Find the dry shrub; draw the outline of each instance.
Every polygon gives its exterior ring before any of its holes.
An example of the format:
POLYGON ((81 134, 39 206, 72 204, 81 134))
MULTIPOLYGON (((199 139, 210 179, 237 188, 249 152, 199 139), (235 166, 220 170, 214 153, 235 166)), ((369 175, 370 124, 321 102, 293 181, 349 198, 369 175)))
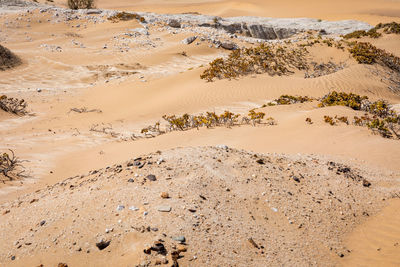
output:
POLYGON ((91 9, 95 7, 94 2, 94 0, 68 0, 67 3, 68 7, 71 9, 77 10, 78 9, 91 9))
POLYGON ((12 68, 21 64, 21 59, 13 53, 7 48, 1 45, 0 46, 0 71, 3 71, 7 69, 12 68))
POLYGON ((119 12, 113 16, 109 17, 108 20, 110 20, 114 22, 123 21, 127 21, 135 19, 141 22, 145 22, 145 18, 135 13, 121 12, 119 12))
POLYGON ((6 112, 12 113, 18 115, 24 115, 28 114, 27 109, 26 111, 27 104, 24 100, 24 99, 11 98, 4 95, 0 96, 0 109, 5 111, 6 112))
MULTIPOLYGON (((24 172, 22 171, 18 171, 17 169, 21 168, 21 162, 22 162, 19 158, 15 156, 14 152, 12 150, 8 150, 11 152, 9 153, 3 152, 5 153, 0 154, 0 174, 4 176, 6 178, 11 181, 24 176, 21 174, 24 172)), ((2 179, 3 183, 6 182, 4 181, 6 180, 2 179)))

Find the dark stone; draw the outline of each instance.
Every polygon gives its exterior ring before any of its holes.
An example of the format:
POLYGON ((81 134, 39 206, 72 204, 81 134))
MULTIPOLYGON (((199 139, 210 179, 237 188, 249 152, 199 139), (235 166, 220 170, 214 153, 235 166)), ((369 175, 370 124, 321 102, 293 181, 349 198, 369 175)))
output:
POLYGON ((299 183, 300 181, 300 179, 296 176, 292 176, 293 180, 299 183))
POLYGON ((181 28, 181 24, 178 20, 172 19, 168 21, 168 25, 171 27, 176 28, 181 28))
POLYGON ((135 180, 131 178, 127 181, 130 183, 133 183, 134 181, 135 180))
POLYGON ((366 187, 370 187, 371 185, 371 184, 368 180, 364 179, 363 180, 363 186, 366 187))
POLYGON ((96 243, 96 247, 100 250, 102 250, 108 247, 111 241, 107 241, 101 240, 100 242, 96 243))
POLYGON ((155 175, 151 174, 149 175, 148 176, 147 174, 146 179, 152 181, 156 181, 157 180, 155 175))
POLYGON ((259 159, 255 161, 257 162, 257 163, 262 165, 266 164, 265 163, 263 159, 259 159))
POLYGON ((224 42, 226 43, 221 43, 221 47, 227 50, 233 50, 237 49, 237 45, 233 43, 228 43, 224 42))

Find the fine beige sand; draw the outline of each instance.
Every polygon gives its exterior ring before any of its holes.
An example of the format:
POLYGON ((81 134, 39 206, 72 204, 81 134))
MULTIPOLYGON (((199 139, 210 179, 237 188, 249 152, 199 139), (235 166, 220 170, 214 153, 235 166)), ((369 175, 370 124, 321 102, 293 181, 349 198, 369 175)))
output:
MULTIPOLYGON (((210 83, 198 78, 209 62, 230 52, 203 42, 186 45, 180 41, 194 34, 187 32, 172 33, 159 26, 149 27, 149 34, 127 39, 125 32, 142 26, 136 20, 98 23, 81 20, 54 23, 55 18, 50 14, 36 10, 32 13, 3 13, 0 18, 0 43, 22 58, 22 65, 0 73, 0 94, 25 99, 32 114, 20 117, 0 111, 0 152, 11 149, 22 159, 28 177, 18 180, 0 182, 0 251, 0 265, 11 266, 52 266, 64 261, 70 266, 135 266, 147 260, 154 264, 155 259, 143 253, 143 249, 158 238, 167 239, 165 246, 172 252, 177 246, 170 237, 182 231, 189 240, 187 246, 188 251, 179 262, 183 266, 264 266, 266 257, 272 266, 287 265, 400 266, 400 144, 399 140, 383 138, 362 127, 347 125, 330 126, 323 122, 323 115, 360 116, 364 113, 344 107, 317 108, 317 102, 259 108, 264 104, 284 94, 320 97, 334 90, 366 95, 372 100, 385 99, 400 112, 400 95, 385 78, 385 69, 377 65, 360 65, 345 51, 318 45, 309 49, 311 58, 320 62, 344 63, 347 67, 334 73, 307 80, 301 72, 288 76, 253 75, 231 80, 220 80, 210 83), (285 221, 285 226, 275 228, 264 237, 262 232, 243 209, 234 213, 235 204, 246 204, 266 230, 272 223, 262 221, 263 207, 255 198, 262 198, 265 191, 257 188, 268 186, 255 179, 248 187, 234 184, 236 177, 252 175, 234 164, 244 157, 242 164, 249 165, 261 178, 262 174, 250 155, 254 153, 269 155, 274 163, 283 165, 274 153, 281 153, 285 164, 294 164, 292 156, 306 162, 310 156, 322 162, 300 170, 313 179, 309 189, 296 198, 308 208, 318 210, 318 216, 307 212, 299 215, 307 226, 307 231, 299 231, 287 223, 287 217, 302 210, 292 211, 289 200, 280 195, 276 203, 288 208, 287 215, 280 211, 272 220, 275 226, 285 221), (232 111, 243 114, 255 107, 279 123, 273 126, 241 126, 171 132, 154 138, 144 138, 134 141, 129 138, 131 132, 139 133, 142 128, 162 120, 162 115, 232 111), (202 182, 196 179, 196 175, 215 188, 209 192, 213 203, 234 201, 219 212, 225 216, 221 225, 230 225, 229 215, 247 227, 241 229, 239 224, 230 226, 239 234, 228 235, 230 230, 215 228, 219 217, 213 217, 211 204, 199 204, 194 198, 202 182), (372 188, 366 188, 327 171, 329 161, 345 163, 372 181, 372 188), (221 163, 227 171, 226 180, 232 182, 234 196, 220 196, 226 188, 211 179, 223 175, 214 171, 214 152, 228 161, 221 163), (345 202, 333 207, 328 203, 327 190, 318 191, 318 186, 328 185, 315 179, 319 173, 338 182, 333 185, 345 202), (246 231, 255 235, 254 240, 260 244, 288 231, 276 241, 275 250, 267 247, 256 252, 246 240, 246 231), (147 166, 145 170, 129 169, 125 162, 144 155, 152 155, 153 166, 147 166), (115 232, 105 236, 114 240, 107 250, 100 251, 93 245, 106 229, 115 227, 115 232), (138 198, 118 195, 118 191, 126 189, 126 180, 140 171, 140 176, 127 194, 138 194, 138 198), (128 205, 138 205, 140 211, 116 217, 115 208, 121 204, 128 210, 128 205), (161 183, 152 186, 140 182, 151 172, 159 172, 161 183), (123 164, 124 171, 115 173, 116 184, 110 181, 105 167, 123 164), (163 165, 155 163, 160 156, 156 151, 166 152, 166 165, 173 169, 169 177, 163 165), (229 253, 223 249, 225 233, 227 238, 243 240, 243 244, 232 244, 229 253), (64 186, 61 181, 73 176, 73 186, 88 181, 75 191, 64 186), (160 217, 155 208, 160 205, 173 206, 172 212, 160 217), (191 226, 204 219, 204 229, 191 236, 191 226), (112 127, 113 135, 90 131, 95 127, 112 127), (157 226, 161 231, 143 234, 137 227, 157 226), (211 244, 206 230, 208 223, 216 232, 215 243, 211 244), (322 209, 306 193, 324 198, 322 209), (313 227, 321 229, 309 237, 309 242, 302 240, 313 227), (344 211, 348 215, 354 211, 354 218, 339 219, 338 214, 344 211), (171 199, 163 200, 159 196, 162 191, 173 193, 171 199), (185 209, 189 203, 201 211, 193 214, 185 209), (214 147, 222 144, 234 149, 230 153, 214 147), (76 113, 72 108, 86 108, 94 112, 76 113), (194 188, 184 179, 184 172, 190 174, 194 188), (336 238, 333 246, 323 229, 336 238), (72 198, 76 212, 68 205, 68 195, 72 198), (233 251, 246 251, 241 257, 232 256, 233 251), (45 219, 48 232, 37 225, 45 219), (354 193, 354 201, 347 199, 345 192, 354 193), (148 221, 141 214, 152 209, 148 221), (311 126, 304 122, 309 117, 314 122, 311 126), (94 197, 89 192, 102 188, 94 197), (173 175, 180 176, 177 180, 168 181, 173 175), (91 180, 100 168, 102 174, 91 180), (281 254, 275 252, 280 248, 286 251, 281 254), (340 221, 341 230, 333 222, 340 221), (82 230, 88 224, 94 228, 82 230), (246 199, 256 202, 253 207, 246 199), (204 163, 196 154, 204 156, 204 163), (295 253, 288 253, 295 246, 295 253)), ((373 25, 380 22, 400 21, 400 0, 334 1, 217 1, 99 1, 95 3, 98 8, 163 13, 195 12, 219 16, 305 17, 336 21, 346 19, 362 20, 373 25)), ((362 38, 400 57, 400 36, 391 34, 378 39, 362 38)), ((290 177, 290 172, 273 170, 276 177, 290 177)), ((273 188, 294 186, 286 181, 274 184, 273 188)), ((53 4, 62 6, 66 3, 57 0, 53 4)))

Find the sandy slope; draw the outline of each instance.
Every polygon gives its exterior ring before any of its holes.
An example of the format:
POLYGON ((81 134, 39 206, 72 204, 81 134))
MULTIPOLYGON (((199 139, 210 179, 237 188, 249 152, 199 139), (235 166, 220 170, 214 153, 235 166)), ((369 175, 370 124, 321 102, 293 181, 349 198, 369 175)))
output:
MULTIPOLYGON (((318 47, 310 49, 312 57, 318 61, 345 62, 346 68, 335 73, 313 79, 306 79, 299 73, 286 77, 272 77, 264 75, 208 83, 199 79, 205 65, 215 57, 227 54, 226 50, 211 48, 205 41, 187 46, 180 42, 191 33, 172 33, 157 27, 150 27, 148 36, 124 37, 133 29, 143 27, 135 21, 96 24, 84 21, 71 21, 52 24, 54 19, 49 14, 36 12, 32 14, 8 14, 0 17, 0 23, 10 22, 0 31, 0 41, 23 59, 24 65, 6 72, 0 72, 0 92, 26 99, 36 116, 16 117, 0 112, 0 150, 12 148, 20 157, 30 161, 24 163, 32 178, 0 185, 0 201, 5 207, 13 204, 13 211, 1 220, 6 228, 18 232, 26 211, 31 212, 30 224, 35 225, 47 216, 53 203, 65 208, 65 189, 59 190, 60 186, 43 189, 72 176, 79 175, 149 153, 181 147, 196 147, 222 144, 259 153, 314 154, 331 159, 347 162, 365 168, 373 168, 382 188, 388 187, 395 192, 398 187, 391 188, 400 177, 400 144, 398 140, 385 139, 371 133, 367 129, 353 126, 329 126, 322 122, 323 115, 344 115, 350 117, 361 114, 344 107, 317 108, 317 102, 287 106, 267 107, 260 110, 279 121, 277 126, 241 126, 230 129, 223 127, 170 133, 155 138, 126 141, 90 131, 94 124, 112 125, 114 131, 125 136, 160 120, 162 115, 231 110, 244 113, 284 94, 303 95, 320 97, 332 90, 346 91, 369 96, 373 100, 383 98, 394 104, 400 103, 399 93, 390 89, 381 67, 359 65, 345 53, 334 48, 318 47), (39 206, 29 210, 25 204, 32 198, 41 198, 39 206), (81 113, 71 112, 70 108, 100 109, 102 112, 81 113), (304 122, 308 116, 315 122, 311 126, 304 122), (25 202, 20 208, 14 201, 19 198, 25 202), (18 218, 18 223, 11 225, 12 220, 18 218), (387 178, 378 178, 380 173, 387 178), (42 193, 33 193, 40 188, 42 193)), ((373 24, 381 21, 398 20, 399 1, 336 1, 334 5, 327 2, 309 0, 293 9, 294 1, 199 2, 175 1, 109 2, 98 1, 98 7, 171 13, 193 11, 224 16, 243 15, 286 17, 310 17, 335 20, 340 19, 361 19, 373 24)), ((315 261, 352 265, 387 260, 384 264, 397 264, 399 234, 390 230, 399 226, 393 214, 399 208, 399 201, 393 201, 381 215, 374 217, 348 237, 348 246, 352 252, 346 256, 343 262, 326 250, 326 245, 317 244, 319 256, 307 245, 305 254, 298 252, 293 256, 278 257, 270 250, 273 264, 283 264, 286 258, 303 263, 306 255, 316 257, 315 261)), ((42 231, 34 239, 40 250, 32 249, 35 264, 41 261, 54 264, 65 259, 74 266, 103 261, 108 254, 117 265, 140 261, 143 256, 142 249, 154 236, 145 238, 136 232, 122 235, 122 227, 117 245, 112 244, 110 253, 103 252, 70 254, 68 236, 52 250, 41 250, 46 246, 53 246, 53 241, 42 231), (125 243, 135 247, 127 255, 125 243)), ((96 201, 85 191, 98 186, 116 192, 125 186, 125 180, 116 186, 100 177, 98 181, 88 182, 84 190, 79 189, 73 201, 79 203, 84 199, 88 201, 87 207, 78 207, 86 223, 103 219, 99 210, 92 214, 96 201)), ((400 56, 399 36, 387 35, 377 40, 369 40, 379 47, 400 56)), ((103 233, 107 225, 102 222, 75 239, 88 242, 93 249, 94 235, 103 233)), ((57 228, 48 233, 53 239, 64 226, 76 228, 82 227, 54 211, 61 217, 53 217, 57 228)), ((193 154, 197 151, 188 149, 176 154, 170 152, 174 166, 181 166, 178 157, 183 154, 198 165, 198 172, 202 173, 201 163, 193 154)), ((12 243, 3 243, 7 252, 3 252, 0 262, 8 261, 11 252, 19 253, 12 243)), ((360 200, 360 204, 375 214, 386 203, 376 202, 370 207, 360 200)), ((356 219, 341 236, 341 241, 357 225, 364 221, 356 219)), ((198 251, 205 253, 205 247, 195 247, 184 259, 184 263, 198 251)), ((157 199, 160 191, 171 186, 164 180, 161 187, 151 193, 157 199)), ((293 235, 303 242, 303 236, 294 231, 283 238, 282 244, 293 235)), ((213 260, 222 264, 234 262, 229 257, 227 262, 213 254, 213 260)), ((112 217, 117 201, 113 200, 107 210, 112 217)), ((1 231, 1 240, 9 240, 8 232, 1 231)), ((197 171, 187 168, 196 183, 197 171)), ((209 179, 217 175, 211 171, 203 174, 209 179)), ((259 257, 256 265, 263 266, 265 258, 259 257)), ((24 265, 30 258, 20 260, 14 264, 24 265)), ((331 227, 314 222, 311 227, 331 227)), ((381 193, 373 191, 373 197, 379 199, 381 193)), ((216 184, 214 195, 222 194, 216 184)), ((106 189, 96 197, 103 200, 106 189)), ((237 261, 244 264, 249 254, 237 261)), ((24 258, 31 248, 24 246, 24 258)), ((218 241, 217 250, 222 250, 222 241, 218 241)), ((23 235, 29 236, 29 225, 23 235)), ((314 239, 327 238, 321 234, 314 239)), ((240 171, 230 174, 230 179, 240 171)), ((230 161, 224 168, 231 168, 230 161)), ((257 188, 259 181, 251 185, 257 188)), ((129 175, 127 170, 120 175, 129 175)), ((279 229, 284 232, 290 228, 279 229)))
POLYGON ((290 157, 274 154, 257 154, 226 148, 207 147, 203 148, 182 148, 142 156, 134 160, 94 171, 89 175, 77 176, 0 206, 4 213, 0 227, 9 229, 1 233, 0 238, 7 241, 0 244, 0 259, 9 266, 22 266, 26 263, 45 266, 65 262, 72 266, 84 265, 95 266, 134 266, 140 262, 145 266, 155 264, 164 257, 153 251, 149 256, 142 252, 146 245, 161 240, 168 252, 167 259, 172 264, 171 254, 178 242, 173 239, 177 236, 184 236, 187 252, 181 252, 180 266, 229 265, 239 266, 292 265, 300 266, 336 264, 353 252, 340 243, 344 236, 357 224, 363 221, 379 207, 385 205, 385 199, 390 198, 399 185, 390 174, 382 170, 364 169, 332 162, 320 157, 299 155, 290 157), (100 239, 112 242, 102 252, 94 245, 100 239), (369 188, 362 185, 365 178, 372 184, 369 188), (167 192, 170 198, 161 198, 161 192, 167 192), (149 174, 155 175, 155 180, 149 180, 149 174), (248 238, 253 238, 253 246, 248 238), (167 209, 166 213, 159 210, 167 209), (15 255, 15 261, 10 260, 15 255))

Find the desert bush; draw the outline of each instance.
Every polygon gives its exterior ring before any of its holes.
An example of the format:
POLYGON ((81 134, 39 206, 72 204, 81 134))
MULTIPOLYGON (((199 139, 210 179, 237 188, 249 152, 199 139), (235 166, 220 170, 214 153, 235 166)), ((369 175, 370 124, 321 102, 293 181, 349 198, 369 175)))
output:
POLYGON ((24 115, 28 114, 27 109, 26 111, 27 104, 24 99, 11 98, 6 96, 7 95, 4 95, 0 96, 0 109, 4 110, 6 112, 12 113, 18 115, 24 115))
POLYGON ((22 62, 20 58, 13 53, 7 48, 1 45, 0 46, 0 71, 3 71, 7 69, 15 67, 21 64, 22 62))
POLYGON ((95 7, 94 2, 94 0, 68 0, 67 3, 68 7, 71 9, 77 10, 78 9, 91 9, 95 7))
POLYGON ((308 117, 304 120, 309 124, 313 124, 313 123, 311 119, 311 118, 308 117))
POLYGON ((284 105, 300 103, 309 102, 313 101, 314 99, 310 97, 306 96, 298 96, 286 95, 282 95, 277 99, 274 101, 279 105, 284 105))
POLYGON ((114 22, 123 21, 127 21, 135 19, 141 22, 145 22, 145 18, 135 13, 121 12, 119 12, 113 16, 109 17, 108 20, 110 20, 114 22))
POLYGON ((388 34, 394 33, 395 34, 400 34, 400 23, 394 22, 390 22, 392 23, 380 23, 374 27, 376 28, 374 29, 383 29, 384 32, 388 34))
POLYGON ((351 33, 347 34, 342 37, 345 39, 351 39, 353 38, 358 39, 362 37, 365 37, 378 38, 382 36, 382 34, 378 32, 376 28, 373 28, 368 31, 362 30, 355 31, 351 33))
POLYGON ((400 72, 400 58, 382 49, 377 48, 370 43, 360 42, 353 42, 349 44, 350 46, 349 53, 355 58, 358 63, 363 64, 372 64, 377 63, 380 65, 385 66, 395 71, 400 72))
POLYGON ((355 110, 360 110, 362 106, 364 100, 366 100, 369 98, 366 96, 362 96, 355 94, 351 93, 339 92, 333 91, 326 95, 320 99, 319 107, 333 106, 337 105, 346 106, 351 108, 355 110))
POLYGON ((307 69, 307 63, 305 57, 307 50, 304 48, 289 48, 284 46, 276 45, 261 44, 259 46, 251 48, 238 49, 231 52, 226 59, 218 58, 211 62, 206 70, 201 74, 200 78, 211 82, 215 79, 234 78, 250 74, 255 74, 267 73, 272 76, 277 75, 286 75, 292 73, 295 69, 300 70, 307 69))
POLYGON ((325 115, 324 118, 324 122, 330 124, 331 126, 336 125, 336 122, 333 117, 325 115))

